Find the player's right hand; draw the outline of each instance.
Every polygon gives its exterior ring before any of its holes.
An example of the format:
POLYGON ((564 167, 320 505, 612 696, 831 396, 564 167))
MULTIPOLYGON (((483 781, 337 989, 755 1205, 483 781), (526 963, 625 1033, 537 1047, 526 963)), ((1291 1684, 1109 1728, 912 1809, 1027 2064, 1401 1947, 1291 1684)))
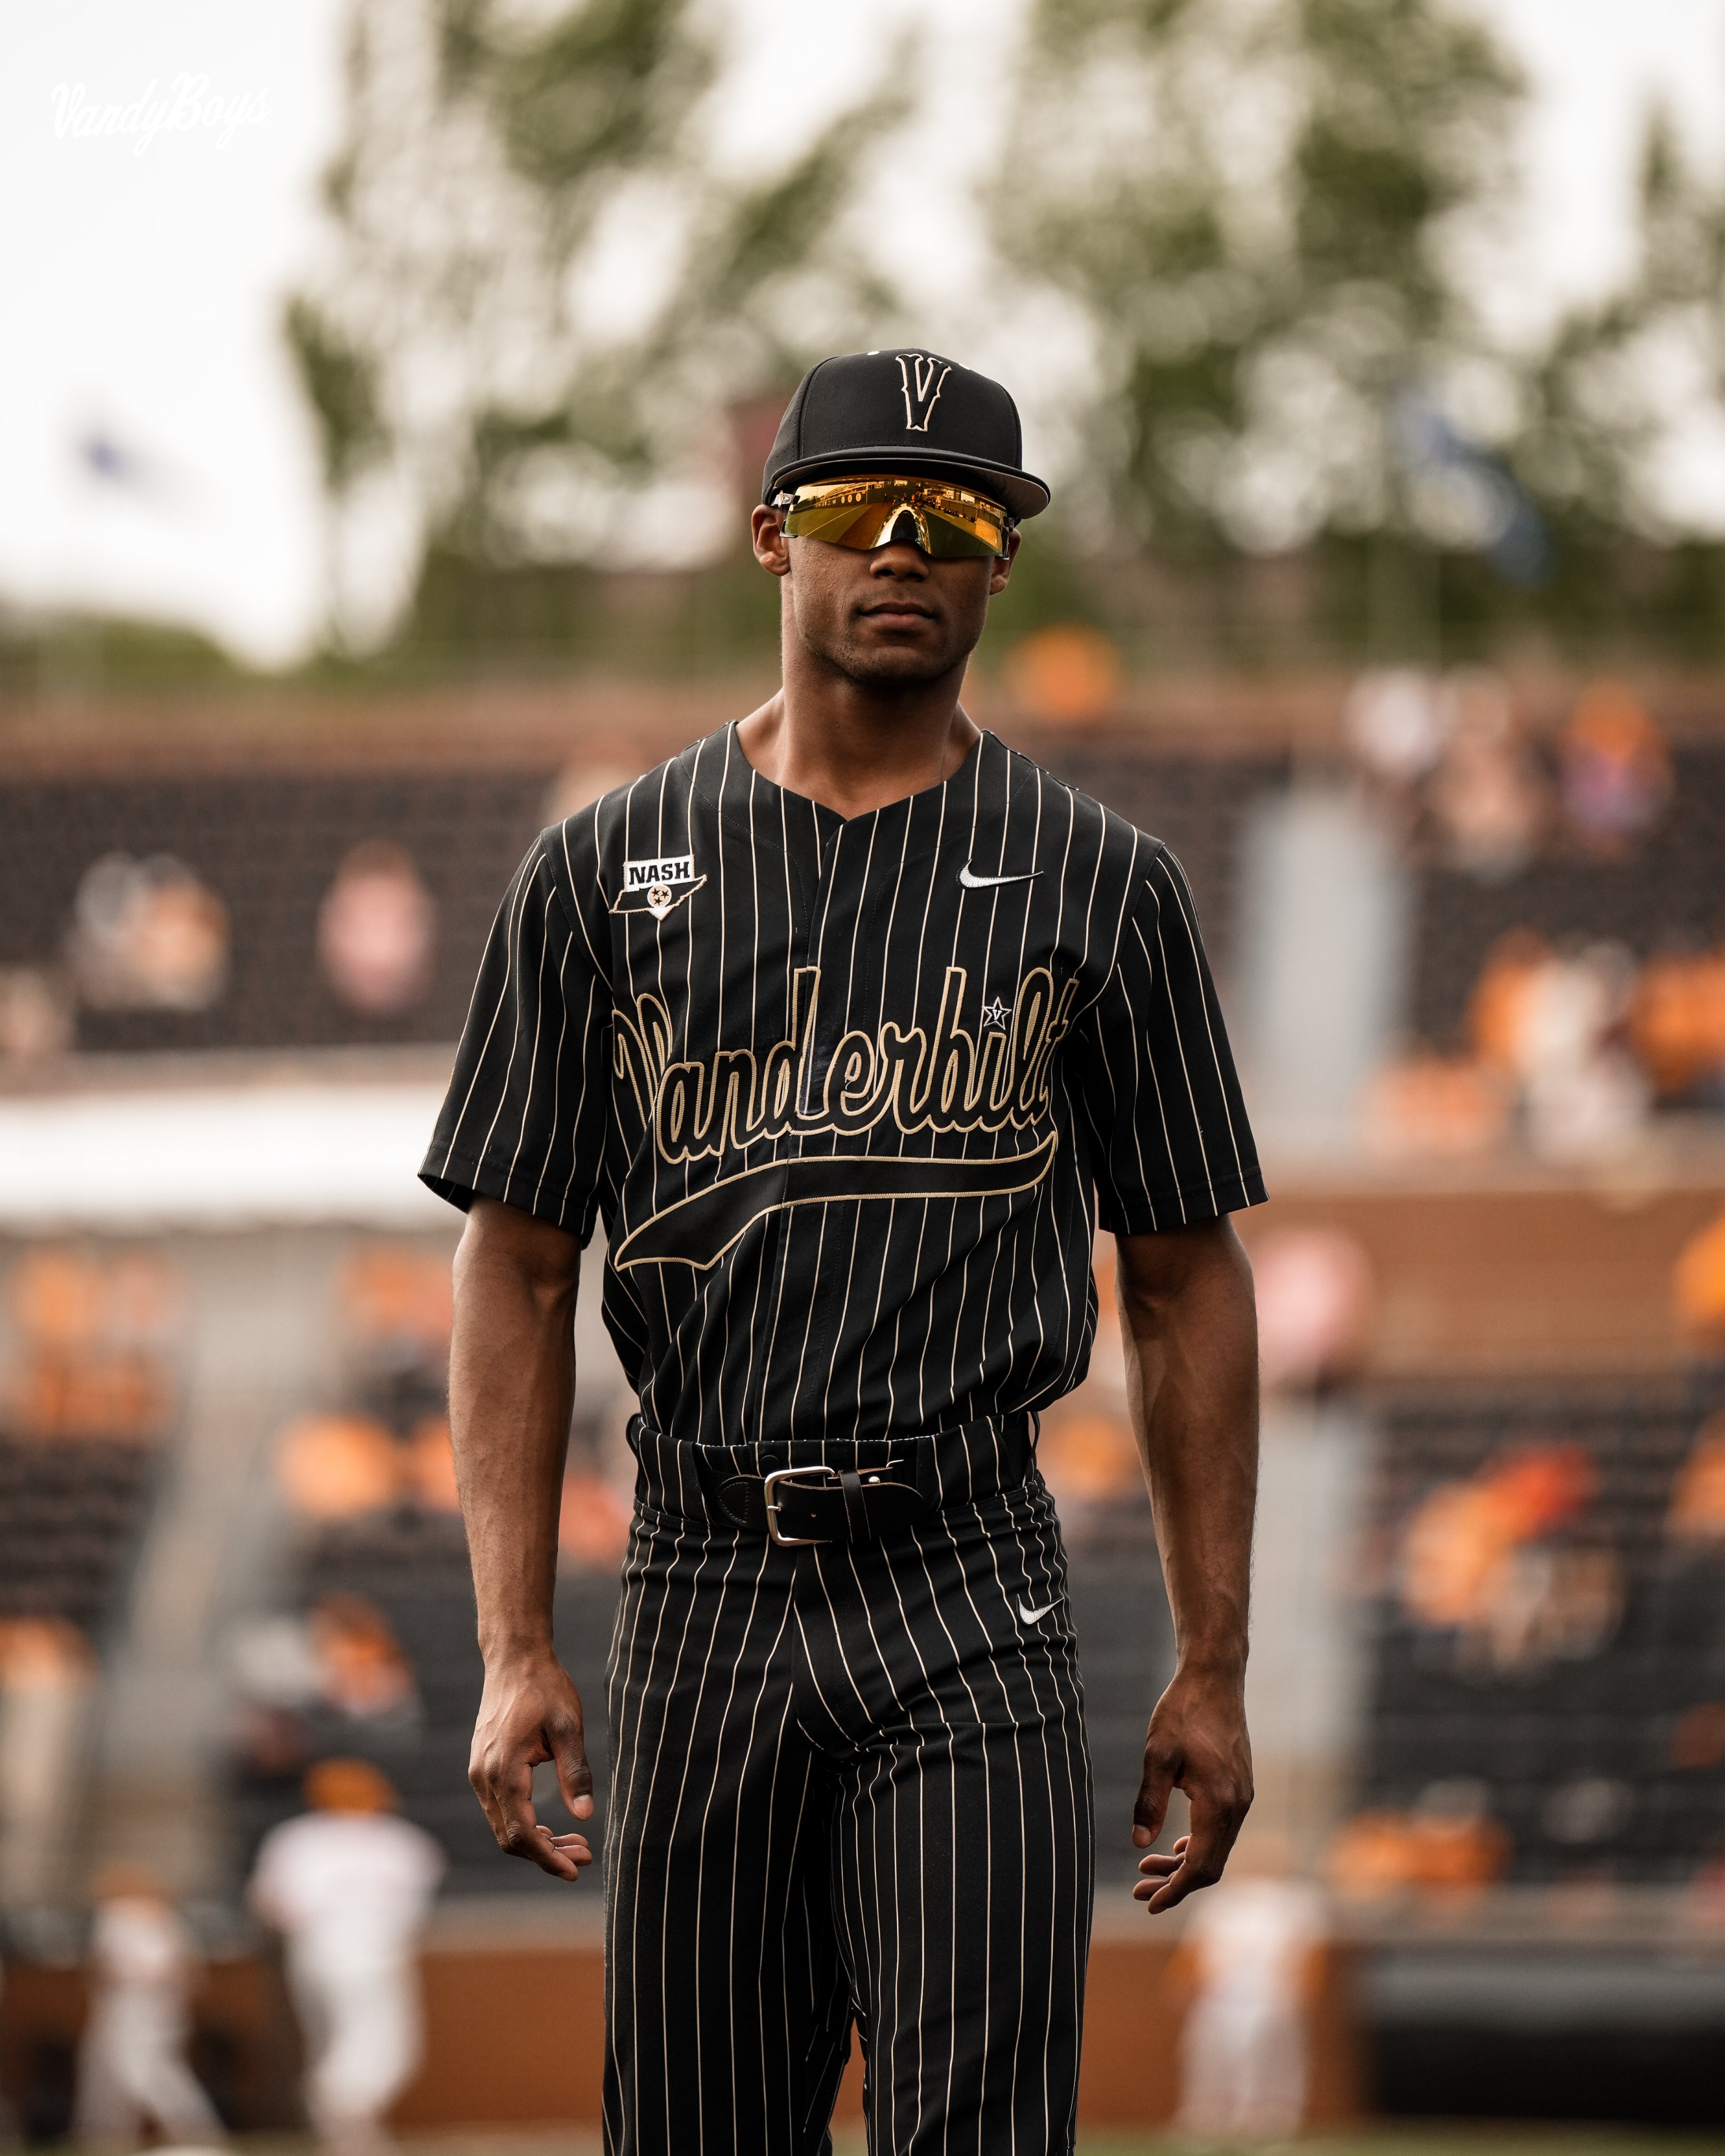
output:
POLYGON ((469 1779, 503 1851, 533 1862, 553 1876, 573 1881, 594 1856, 583 1834, 557 1835, 536 1819, 532 1799, 533 1769, 542 1762, 554 1761, 564 1803, 573 1817, 585 1820, 593 1815, 593 1779, 585 1753, 582 1706, 573 1683, 555 1658, 548 1656, 526 1662, 501 1662, 488 1666, 470 1753, 469 1779))

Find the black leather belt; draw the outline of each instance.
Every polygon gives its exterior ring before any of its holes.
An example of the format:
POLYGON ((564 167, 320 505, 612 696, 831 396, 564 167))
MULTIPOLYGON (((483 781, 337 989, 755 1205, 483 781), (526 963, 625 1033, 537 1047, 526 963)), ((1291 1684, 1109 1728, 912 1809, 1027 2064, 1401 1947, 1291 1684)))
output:
MULTIPOLYGON (((963 1432, 888 1441, 885 1457, 845 1465, 818 1461, 775 1466, 763 1475, 738 1473, 732 1464, 702 1459, 697 1471, 710 1508, 737 1527, 766 1535, 783 1547, 798 1547, 831 1542, 868 1543, 910 1526, 941 1503, 942 1478, 936 1450, 946 1443, 963 1444, 963 1432)), ((998 1481, 991 1476, 983 1489, 1018 1487, 1034 1456, 1035 1423, 1030 1415, 1019 1413, 988 1427, 997 1448, 998 1481)))
POLYGON ((713 1492, 724 1515, 740 1527, 765 1532, 781 1546, 800 1546, 834 1541, 870 1542, 894 1529, 906 1526, 931 1510, 934 1501, 912 1481, 894 1479, 892 1471, 903 1468, 902 1460, 889 1460, 878 1466, 843 1467, 818 1462, 777 1469, 761 1477, 733 1475, 718 1482, 713 1492))

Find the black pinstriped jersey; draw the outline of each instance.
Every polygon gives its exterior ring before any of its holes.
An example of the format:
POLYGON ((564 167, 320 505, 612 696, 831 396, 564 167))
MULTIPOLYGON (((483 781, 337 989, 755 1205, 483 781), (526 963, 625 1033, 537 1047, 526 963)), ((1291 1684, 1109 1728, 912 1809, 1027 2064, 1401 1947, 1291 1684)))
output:
POLYGON ((495 926, 423 1178, 459 1206, 485 1194, 588 1237, 597 1218, 608 1235, 604 1316, 649 1421, 671 1436, 705 1443, 927 1432, 1055 1400, 1084 1376, 1095 1324, 1094 1227, 1133 1233, 1202 1220, 1260 1201, 1264 1189, 1186 879, 1166 848, 985 733, 954 777, 912 797, 850 819, 766 781, 747 761, 732 725, 540 836, 519 870, 495 926))

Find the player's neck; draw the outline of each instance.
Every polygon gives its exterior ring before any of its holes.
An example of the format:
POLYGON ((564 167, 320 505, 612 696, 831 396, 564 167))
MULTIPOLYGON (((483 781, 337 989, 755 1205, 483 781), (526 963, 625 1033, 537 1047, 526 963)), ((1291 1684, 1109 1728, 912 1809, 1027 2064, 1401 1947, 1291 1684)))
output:
POLYGON ((850 819, 924 790, 955 773, 979 738, 978 730, 957 701, 963 666, 934 683, 875 690, 839 676, 796 681, 788 670, 785 686, 740 724, 738 742, 753 769, 778 786, 850 819))

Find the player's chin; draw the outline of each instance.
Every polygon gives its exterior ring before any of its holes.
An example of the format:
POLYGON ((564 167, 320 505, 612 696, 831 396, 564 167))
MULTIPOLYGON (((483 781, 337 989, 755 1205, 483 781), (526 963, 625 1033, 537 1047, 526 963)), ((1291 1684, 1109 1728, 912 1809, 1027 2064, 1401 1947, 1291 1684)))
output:
POLYGON ((957 661, 944 637, 932 639, 922 636, 901 638, 876 634, 850 639, 842 658, 843 670, 857 684, 873 686, 921 686, 937 681, 951 672, 957 661))

